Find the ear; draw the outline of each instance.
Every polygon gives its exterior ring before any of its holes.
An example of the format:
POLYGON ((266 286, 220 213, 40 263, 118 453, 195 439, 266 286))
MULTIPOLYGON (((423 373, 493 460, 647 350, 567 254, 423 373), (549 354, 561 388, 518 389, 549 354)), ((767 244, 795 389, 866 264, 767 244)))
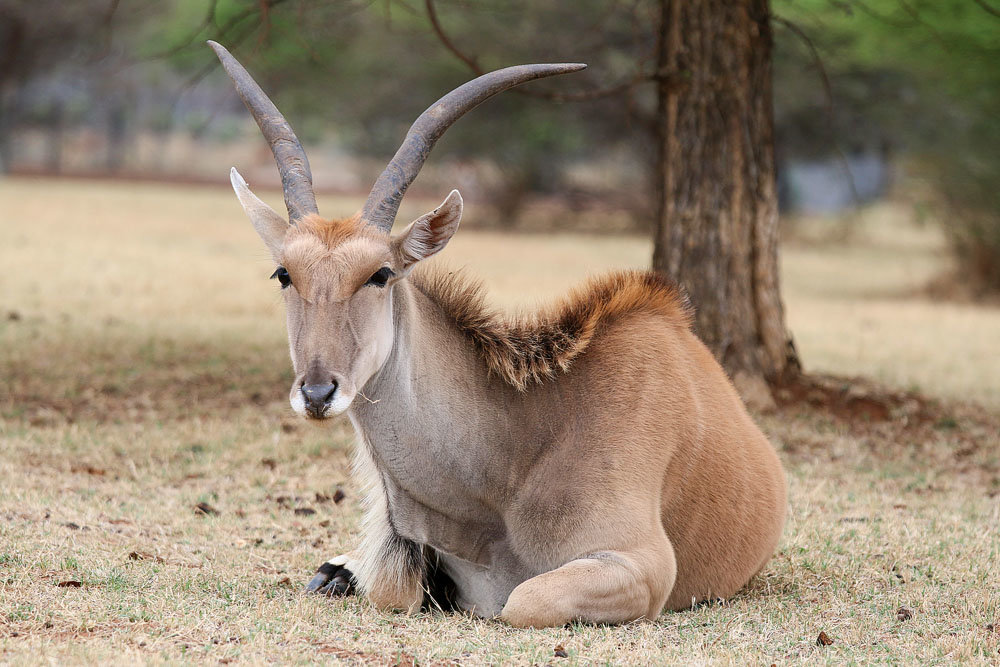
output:
POLYGON ((277 261, 289 226, 288 222, 279 214, 252 193, 246 182, 234 167, 231 171, 231 184, 239 200, 256 231, 270 251, 273 258, 277 261))
POLYGON ((415 220, 398 236, 393 239, 393 245, 404 271, 408 271, 414 264, 435 254, 445 247, 458 228, 463 210, 463 199, 457 190, 452 190, 446 199, 437 208, 415 220))

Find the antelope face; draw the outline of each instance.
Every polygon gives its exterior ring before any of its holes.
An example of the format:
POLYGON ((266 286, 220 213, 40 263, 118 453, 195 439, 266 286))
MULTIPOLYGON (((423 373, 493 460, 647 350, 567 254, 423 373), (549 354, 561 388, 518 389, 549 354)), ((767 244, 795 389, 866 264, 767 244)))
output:
POLYGON ((330 223, 319 218, 308 159, 290 125, 241 64, 221 44, 209 42, 272 150, 281 180, 291 225, 255 196, 234 168, 231 173, 231 182, 247 214, 278 265, 274 277, 281 283, 286 302, 291 355, 296 375, 290 394, 290 403, 297 413, 319 420, 345 411, 389 357, 395 339, 392 302, 394 285, 405 278, 415 263, 441 250, 458 227, 463 203, 456 190, 438 208, 414 221, 396 238, 389 235, 404 193, 417 176, 432 147, 447 128, 468 111, 499 92, 530 80, 582 70, 585 64, 538 64, 515 66, 485 74, 454 89, 422 113, 412 125, 395 156, 376 181, 358 217, 330 223))
POLYGON ((394 255, 390 239, 366 233, 353 221, 339 221, 332 224, 317 220, 307 220, 289 231, 274 275, 280 284, 286 307, 290 350, 295 376, 290 392, 290 404, 298 414, 317 419, 341 413, 349 407, 362 387, 384 363, 391 349, 393 337, 392 292, 403 271, 394 255), (346 238, 326 242, 325 234, 339 227, 349 227, 346 238))
POLYGON ((295 376, 289 396, 291 406, 297 414, 313 419, 324 419, 347 411, 366 384, 382 367, 391 353, 395 336, 393 312, 393 288, 409 274, 415 264, 441 250, 458 228, 463 206, 460 194, 454 190, 438 208, 414 221, 399 236, 392 236, 355 218, 327 221, 311 214, 292 226, 253 195, 237 172, 233 172, 233 185, 245 209, 278 266, 271 277, 278 282, 286 305, 289 345, 295 376))

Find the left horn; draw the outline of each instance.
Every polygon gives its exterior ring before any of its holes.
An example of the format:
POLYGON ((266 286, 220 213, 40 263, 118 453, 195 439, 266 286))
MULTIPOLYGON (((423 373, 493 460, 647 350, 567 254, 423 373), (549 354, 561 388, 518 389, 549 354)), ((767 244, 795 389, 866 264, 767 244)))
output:
POLYGON ((271 101, 240 63, 221 45, 213 41, 208 41, 235 85, 237 92, 250 112, 268 143, 276 162, 281 179, 284 197, 290 221, 293 225, 307 215, 318 213, 309 163, 305 152, 289 124, 271 101))
POLYGON ((460 117, 494 95, 520 84, 540 78, 573 72, 586 68, 585 64, 563 63, 559 64, 537 64, 514 66, 490 72, 464 84, 447 94, 422 113, 410 128, 402 144, 388 165, 378 178, 361 212, 361 219, 386 232, 390 231, 405 191, 416 177, 437 140, 460 117))

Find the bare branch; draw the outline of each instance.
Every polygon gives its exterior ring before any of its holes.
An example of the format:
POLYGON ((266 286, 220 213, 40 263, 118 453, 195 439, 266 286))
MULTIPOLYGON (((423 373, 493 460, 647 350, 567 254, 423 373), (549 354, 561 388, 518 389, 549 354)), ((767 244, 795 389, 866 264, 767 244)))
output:
POLYGON ((901 21, 879 13, 860 0, 851 0, 851 4, 859 8, 862 12, 875 19, 892 27, 905 28, 909 28, 919 24, 919 21, 915 20, 911 14, 910 21, 901 21))
MULTIPOLYGON (((200 83, 203 79, 220 66, 218 61, 212 60, 198 70, 178 87, 173 97, 173 102, 170 108, 171 116, 175 111, 183 95, 200 83)), ((255 28, 251 27, 250 29, 244 29, 237 34, 233 36, 228 40, 230 48, 235 49, 240 45, 254 32, 255 28)))
POLYGON ((269 0, 259 0, 260 14, 260 21, 262 29, 258 37, 257 44, 258 48, 267 42, 270 32, 271 25, 270 16, 270 5, 269 0))
POLYGON ((107 56, 111 50, 113 34, 113 25, 115 16, 119 8, 120 0, 111 0, 104 16, 103 25, 103 34, 101 35, 102 47, 97 59, 101 59, 107 56))
POLYGON ((460 50, 455 45, 444 31, 438 19, 433 0, 425 0, 425 4, 428 17, 435 33, 443 45, 454 55, 463 62, 478 76, 485 73, 477 63, 476 59, 465 54, 460 50))
MULTIPOLYGON (((148 57, 152 60, 168 58, 191 47, 202 38, 211 39, 215 41, 224 41, 230 33, 245 20, 256 15, 260 18, 254 29, 260 28, 263 34, 258 44, 266 40, 271 26, 269 13, 271 9, 286 2, 288 0, 260 0, 232 16, 221 27, 217 22, 217 9, 219 0, 210 0, 208 11, 205 17, 189 35, 174 46, 148 57), (208 31, 207 35, 203 34, 208 31)), ((191 80, 193 85, 208 72, 203 72, 191 80)))
POLYGON ((809 51, 821 80, 826 100, 826 110, 830 144, 836 153, 849 185, 853 200, 856 204, 860 203, 860 197, 846 157, 835 139, 833 130, 834 118, 834 99, 831 82, 818 50, 809 36, 796 24, 782 17, 771 14, 771 21, 780 24, 791 32, 803 42, 809 51))
MULTIPOLYGON (((563 93, 540 91, 532 89, 515 89, 511 92, 530 97, 559 102, 573 102, 593 100, 613 96, 630 90, 638 84, 654 79, 653 75, 646 73, 640 67, 631 78, 608 87, 570 93, 563 93)), ((448 36, 441 25, 436 13, 433 0, 425 0, 426 11, 432 27, 436 35, 445 47, 460 60, 467 65, 472 72, 479 76, 485 73, 478 63, 475 57, 468 55, 457 47, 448 36)))
POLYGON ((897 0, 899 4, 915 23, 919 24, 928 31, 931 35, 942 47, 946 52, 950 50, 950 45, 934 27, 922 19, 918 11, 911 6, 906 0, 897 0))
POLYGON ((117 11, 120 4, 120 0, 111 0, 110 4, 105 16, 105 25, 110 27, 115 14, 117 11))
POLYGON ((210 0, 208 11, 205 18, 190 35, 173 46, 159 53, 153 55, 150 59, 163 59, 168 58, 192 46, 192 45, 205 30, 210 28, 216 24, 216 13, 218 0, 210 0))
POLYGON ((974 3, 978 5, 981 9, 994 16, 1000 18, 1000 10, 997 9, 991 6, 984 0, 973 0, 974 3))
POLYGON ((777 15, 772 14, 770 18, 774 22, 784 26, 803 42, 809 51, 811 56, 820 76, 828 103, 828 108, 832 110, 832 99, 833 99, 831 83, 817 48, 809 36, 803 31, 801 27, 787 19, 777 15))

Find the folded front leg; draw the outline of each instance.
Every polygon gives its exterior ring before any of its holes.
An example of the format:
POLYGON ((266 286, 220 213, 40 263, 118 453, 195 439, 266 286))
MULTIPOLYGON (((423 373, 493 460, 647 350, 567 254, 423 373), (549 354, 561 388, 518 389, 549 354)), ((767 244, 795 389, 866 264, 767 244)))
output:
POLYGON ((627 622, 643 617, 654 618, 660 613, 673 586, 676 576, 676 564, 673 548, 666 536, 661 534, 635 550, 595 552, 569 562, 558 568, 532 578, 518 585, 511 593, 501 613, 501 619, 514 626, 538 628, 563 625, 575 621, 612 624, 627 622))
POLYGON ((398 535, 386 517, 367 517, 364 538, 358 551, 358 557, 353 572, 360 594, 368 598, 370 602, 380 609, 404 611, 410 613, 417 611, 423 602, 424 593, 425 564, 422 546, 398 535))
POLYGON ((341 596, 355 593, 366 598, 379 609, 404 611, 410 613, 419 609, 424 600, 424 584, 426 569, 423 547, 398 535, 389 520, 384 502, 376 502, 369 508, 365 518, 363 539, 357 550, 334 558, 320 566, 305 590, 331 596, 341 596))

